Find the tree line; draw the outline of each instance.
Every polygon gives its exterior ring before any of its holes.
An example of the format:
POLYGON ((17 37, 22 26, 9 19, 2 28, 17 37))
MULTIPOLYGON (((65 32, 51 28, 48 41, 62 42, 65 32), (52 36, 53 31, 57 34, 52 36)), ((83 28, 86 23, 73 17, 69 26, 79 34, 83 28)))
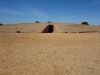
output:
MULTIPOLYGON (((84 21, 85 22, 80 23, 83 25, 89 25, 89 23, 84 21)), ((35 23, 41 23, 39 21, 35 21, 35 23)), ((48 23, 53 23, 50 21, 48 21, 48 23)), ((3 25, 1 22, 0 25, 3 25)))

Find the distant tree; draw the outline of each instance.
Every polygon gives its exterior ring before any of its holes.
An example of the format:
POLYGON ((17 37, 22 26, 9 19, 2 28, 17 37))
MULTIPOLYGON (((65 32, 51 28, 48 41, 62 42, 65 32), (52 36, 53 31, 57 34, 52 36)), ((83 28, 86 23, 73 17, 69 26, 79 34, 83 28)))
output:
POLYGON ((53 23, 50 21, 48 21, 48 23, 53 23))
POLYGON ((3 25, 1 22, 0 25, 3 25))
POLYGON ((88 22, 82 22, 81 24, 85 25, 89 25, 88 22))
POLYGON ((41 23, 38 21, 34 22, 37 23, 41 23))

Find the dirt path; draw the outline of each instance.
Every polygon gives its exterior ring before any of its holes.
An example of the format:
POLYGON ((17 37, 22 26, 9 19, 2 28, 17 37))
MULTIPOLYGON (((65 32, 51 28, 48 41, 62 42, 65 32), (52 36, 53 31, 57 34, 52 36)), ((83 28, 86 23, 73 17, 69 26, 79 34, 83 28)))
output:
POLYGON ((100 75, 100 34, 98 33, 82 33, 84 34, 78 33, 69 33, 63 34, 59 33, 47 34, 38 33, 34 34, 30 33, 18 33, 20 34, 14 33, 0 33, 0 75, 100 75))

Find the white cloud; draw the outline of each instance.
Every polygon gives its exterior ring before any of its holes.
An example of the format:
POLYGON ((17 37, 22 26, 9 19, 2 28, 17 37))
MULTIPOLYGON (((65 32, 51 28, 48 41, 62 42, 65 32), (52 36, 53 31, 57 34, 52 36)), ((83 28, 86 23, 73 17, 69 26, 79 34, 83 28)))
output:
POLYGON ((60 1, 62 0, 58 0, 56 1, 60 1))
POLYGON ((47 17, 47 14, 44 12, 38 9, 30 7, 30 8, 27 9, 27 12, 31 14, 29 15, 32 15, 38 17, 47 17))
POLYGON ((93 6, 100 5, 100 0, 97 0, 93 1, 91 5, 93 6))
POLYGON ((65 17, 61 17, 61 19, 72 19, 76 16, 67 16, 65 17))
POLYGON ((14 23, 21 22, 27 22, 25 21, 29 22, 28 21, 30 22, 34 20, 47 20, 48 18, 47 12, 46 14, 43 10, 42 10, 35 8, 30 7, 26 7, 18 9, 14 9, 8 8, 0 7, 0 22, 5 23, 10 22, 8 23, 12 23, 16 22, 14 23), (19 11, 20 10, 22 11, 19 11))
POLYGON ((8 8, 0 7, 0 13, 11 15, 17 15, 22 16, 26 16, 39 17, 47 17, 47 14, 44 12, 38 9, 30 7, 27 7, 23 9, 21 9, 21 11, 8 8))
POLYGON ((13 9, 6 8, 0 7, 0 13, 13 15, 24 15, 26 14, 20 11, 17 11, 13 9))

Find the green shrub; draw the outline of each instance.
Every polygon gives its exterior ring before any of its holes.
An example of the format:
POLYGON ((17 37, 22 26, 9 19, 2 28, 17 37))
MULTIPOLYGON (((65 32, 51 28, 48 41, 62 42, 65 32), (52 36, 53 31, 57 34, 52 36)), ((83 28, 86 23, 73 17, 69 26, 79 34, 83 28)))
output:
POLYGON ((34 22, 37 23, 41 23, 38 21, 34 22))
POLYGON ((3 25, 1 22, 0 25, 3 25))
POLYGON ((82 22, 81 24, 85 25, 89 25, 88 22, 82 22))

